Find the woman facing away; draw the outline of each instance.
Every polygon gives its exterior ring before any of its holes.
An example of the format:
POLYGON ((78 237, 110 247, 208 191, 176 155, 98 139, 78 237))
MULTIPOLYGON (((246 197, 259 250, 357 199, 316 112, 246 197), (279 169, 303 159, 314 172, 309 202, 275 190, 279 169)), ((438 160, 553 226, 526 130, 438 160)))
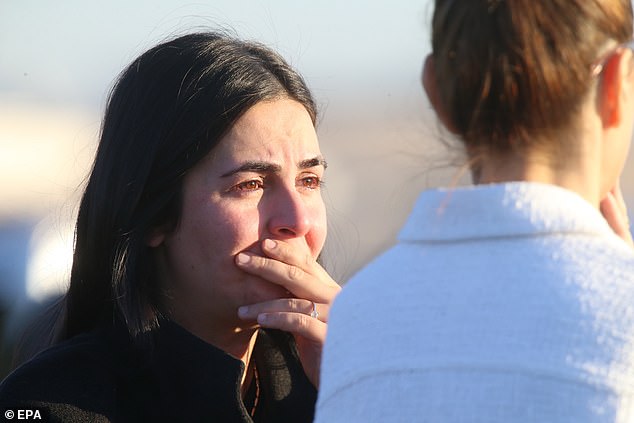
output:
POLYGON ((634 421, 634 256, 618 184, 630 143, 634 118, 634 61, 632 51, 632 8, 629 0, 435 0, 432 28, 432 52, 424 64, 423 85, 440 121, 466 146, 475 186, 424 191, 399 236, 399 242, 348 282, 331 310, 328 337, 324 351, 316 421, 321 422, 630 422, 634 421))
POLYGON ((339 289, 316 261, 326 238, 326 217, 320 189, 326 163, 320 151, 314 127, 316 119, 315 103, 303 79, 277 54, 261 45, 214 33, 195 33, 164 42, 141 55, 122 73, 109 98, 95 162, 80 205, 70 288, 65 298, 54 345, 14 371, 0 386, 0 410, 36 409, 49 421, 192 421, 248 422, 253 421, 312 421, 321 352, 330 302, 339 289))

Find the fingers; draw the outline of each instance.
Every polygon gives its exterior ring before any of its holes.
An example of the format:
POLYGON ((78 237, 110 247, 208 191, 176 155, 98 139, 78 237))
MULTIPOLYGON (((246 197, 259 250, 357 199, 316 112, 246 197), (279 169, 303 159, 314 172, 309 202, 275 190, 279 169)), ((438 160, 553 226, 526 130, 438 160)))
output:
POLYGON ((236 255, 236 265, 244 271, 279 285, 283 287, 295 296, 325 303, 331 302, 339 291, 340 287, 316 261, 310 254, 306 254, 282 241, 264 240, 262 248, 267 257, 260 256, 245 252, 236 255))
POLYGON ((329 308, 328 304, 320 304, 305 299, 293 298, 284 298, 240 307, 238 311, 239 317, 244 320, 256 320, 260 314, 275 313, 294 313, 303 314, 312 318, 317 319, 323 322, 328 322, 329 308))
POLYGON ((600 204, 600 210, 609 225, 615 233, 631 246, 634 247, 634 242, 629 227, 629 222, 627 214, 627 210, 620 191, 617 186, 614 190, 609 192, 600 204))
POLYGON ((614 188, 610 191, 614 196, 614 198, 618 207, 622 214, 627 218, 628 214, 627 213, 627 209, 626 204, 623 197, 621 188, 620 187, 620 182, 618 179, 617 182, 614 188))
POLYGON ((235 263, 240 269, 287 291, 288 295, 296 298, 281 298, 240 307, 238 313, 240 318, 247 321, 256 321, 261 327, 281 330, 291 333, 295 338, 301 362, 307 376, 315 386, 319 386, 319 371, 321 354, 326 335, 330 305, 341 289, 338 285, 308 251, 307 246, 294 246, 284 241, 276 240, 264 240, 261 247, 265 257, 245 252, 236 255, 235 263))
POLYGON ((322 344, 326 338, 327 328, 327 324, 319 320, 302 313, 280 312, 276 313, 263 313, 257 316, 257 322, 263 327, 285 331, 304 338, 310 341, 322 344))
POLYGON ((309 276, 306 271, 298 267, 275 260, 244 252, 238 254, 236 258, 236 264, 243 270, 261 277, 272 282, 282 285, 286 283, 294 284, 303 280, 309 276))
MULTIPOLYGON (((262 249, 267 256, 275 260, 285 263, 290 266, 298 268, 319 278, 328 285, 338 287, 338 285, 321 266, 309 252, 305 251, 302 252, 299 248, 292 246, 285 242, 275 240, 267 239, 262 242, 262 249)), ((300 272, 297 276, 301 274, 300 272)))
POLYGON ((285 242, 270 239, 266 239, 262 242, 261 246, 264 252, 270 257, 288 264, 302 268, 309 268, 315 260, 313 256, 306 250, 300 252, 299 248, 290 246, 285 242))
POLYGON ((252 305, 240 307, 238 311, 239 317, 244 320, 256 320, 260 325, 264 327, 277 329, 289 332, 315 342, 323 342, 327 329, 328 312, 329 308, 326 304, 319 304, 303 299, 292 298, 294 299, 280 299, 252 305))

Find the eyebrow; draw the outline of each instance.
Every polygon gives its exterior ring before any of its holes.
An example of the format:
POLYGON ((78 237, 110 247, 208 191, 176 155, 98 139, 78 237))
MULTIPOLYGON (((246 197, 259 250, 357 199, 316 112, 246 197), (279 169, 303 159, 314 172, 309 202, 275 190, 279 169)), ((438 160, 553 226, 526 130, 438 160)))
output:
POLYGON ((325 170, 328 166, 326 161, 323 157, 319 156, 311 159, 304 160, 299 163, 298 166, 299 169, 305 169, 313 167, 322 166, 323 166, 325 170))
MULTIPOLYGON (((283 169, 280 165, 268 162, 260 161, 247 161, 238 167, 221 175, 221 177, 228 177, 243 172, 266 173, 278 173, 283 169)), ((320 156, 300 161, 297 167, 301 170, 319 166, 323 166, 325 170, 327 167, 327 162, 323 157, 320 156)))

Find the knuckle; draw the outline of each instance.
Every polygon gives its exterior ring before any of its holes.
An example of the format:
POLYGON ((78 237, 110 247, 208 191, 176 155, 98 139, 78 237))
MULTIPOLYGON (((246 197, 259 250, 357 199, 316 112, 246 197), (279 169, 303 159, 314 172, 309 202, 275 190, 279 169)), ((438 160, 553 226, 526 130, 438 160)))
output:
POLYGON ((285 306, 288 310, 292 311, 296 311, 297 307, 295 301, 292 299, 290 298, 285 300, 285 306))
POLYGON ((310 317, 304 314, 298 314, 297 317, 297 325, 299 330, 303 332, 308 331, 311 322, 310 321, 310 317))
POLYGON ((271 261, 268 259, 267 258, 258 256, 256 262, 258 267, 259 267, 263 269, 267 269, 271 268, 271 261))
POLYGON ((268 258, 258 256, 254 264, 254 265, 258 270, 268 272, 274 272, 275 270, 275 261, 268 258))
POLYGON ((266 264, 265 260, 261 257, 256 255, 252 255, 248 264, 248 266, 252 267, 253 268, 262 268, 266 266, 266 264))
POLYGON ((291 255, 293 250, 289 248, 289 247, 286 243, 278 241, 278 246, 277 250, 278 254, 281 258, 287 258, 291 255))
POLYGON ((295 266, 290 266, 288 269, 288 276, 289 280, 294 281, 299 281, 303 278, 304 272, 303 270, 295 266))

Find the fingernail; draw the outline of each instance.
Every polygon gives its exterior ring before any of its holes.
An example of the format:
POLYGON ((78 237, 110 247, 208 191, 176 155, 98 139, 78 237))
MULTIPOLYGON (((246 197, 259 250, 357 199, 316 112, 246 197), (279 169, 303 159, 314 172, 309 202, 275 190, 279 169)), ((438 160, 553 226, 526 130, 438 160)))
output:
POLYGON ((277 242, 273 240, 269 239, 265 239, 267 240, 264 240, 263 244, 265 248, 271 250, 277 247, 277 242))
POLYGON ((241 317, 245 317, 248 313, 249 307, 247 306, 240 306, 238 310, 238 315, 241 317))
POLYGON ((248 264, 251 260, 251 256, 244 253, 239 253, 237 256, 237 263, 240 264, 248 264))
POLYGON ((257 318, 258 323, 261 324, 265 324, 268 320, 268 315, 266 314, 259 314, 257 318))

